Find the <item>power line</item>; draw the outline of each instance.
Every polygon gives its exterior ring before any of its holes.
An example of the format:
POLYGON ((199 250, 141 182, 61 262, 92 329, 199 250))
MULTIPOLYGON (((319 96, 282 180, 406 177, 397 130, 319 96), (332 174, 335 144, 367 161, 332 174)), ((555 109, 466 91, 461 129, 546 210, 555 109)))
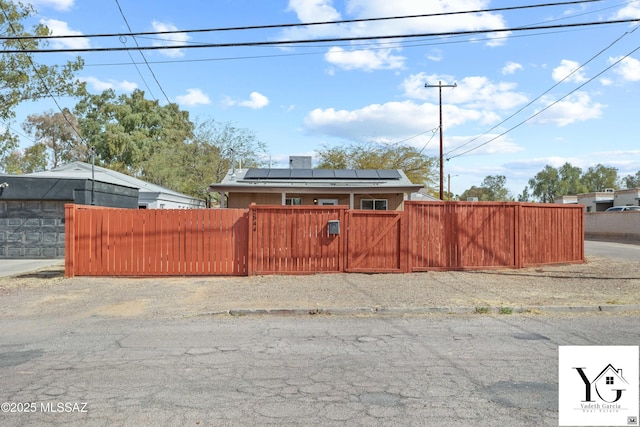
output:
POLYGON ((298 27, 306 27, 322 25, 330 25, 365 22, 433 17, 439 17, 463 14, 495 12, 547 7, 597 2, 603 0, 575 0, 570 1, 506 7, 462 11, 406 15, 386 17, 370 18, 330 21, 323 21, 303 23, 275 24, 248 26, 213 28, 185 30, 173 30, 146 32, 132 32, 129 27, 129 33, 108 33, 85 35, 74 34, 51 36, 18 36, 0 37, 0 40, 23 39, 51 39, 116 37, 125 36, 132 37, 150 35, 161 35, 191 33, 234 31, 262 29, 276 29, 298 27))
POLYGON ((447 159, 450 160, 464 155, 492 142, 508 133, 534 118, 571 95, 603 74, 636 52, 640 50, 640 46, 617 60, 600 72, 560 98, 553 102, 534 114, 502 133, 475 147, 447 159))
POLYGON ((355 41, 428 37, 438 37, 495 33, 528 31, 595 26, 630 23, 639 22, 640 18, 633 18, 609 21, 597 21, 569 24, 532 26, 495 29, 478 30, 456 31, 440 33, 426 33, 368 36, 352 37, 292 40, 248 42, 216 43, 206 43, 194 45, 162 46, 141 46, 133 48, 127 47, 89 48, 38 49, 6 50, 0 50, 0 53, 69 53, 126 51, 131 50, 155 50, 178 49, 211 48, 237 47, 280 46, 295 45, 305 43, 313 44, 350 41, 355 41))
MULTIPOLYGON (((148 61, 149 64, 175 64, 205 62, 258 59, 288 57, 319 55, 326 55, 326 51, 315 51, 313 52, 288 53, 261 55, 235 56, 212 58, 188 59, 164 60, 148 61)), ((352 51, 365 51, 421 47, 428 46, 436 46, 465 43, 469 43, 470 39, 464 39, 460 40, 450 40, 425 43, 419 42, 405 42, 401 41, 390 43, 361 44, 355 46, 374 46, 372 47, 352 49, 352 51)), ((496 37, 491 39, 493 41, 500 39, 507 38, 514 39, 524 37, 537 37, 543 35, 560 34, 572 31, 585 31, 581 29, 576 30, 554 31, 532 34, 524 34, 509 36, 496 37)), ((83 67, 129 66, 132 62, 115 62, 113 63, 85 63, 83 67)), ((474 39, 473 42, 478 42, 478 39, 474 39)), ((141 64, 137 61, 136 64, 141 64)))
MULTIPOLYGON (((58 109, 75 134, 84 142, 84 140, 82 136, 68 118, 66 109, 62 109, 58 101, 53 94, 49 88, 45 80, 40 73, 38 69, 30 56, 27 55, 26 58, 28 59, 29 63, 35 74, 40 81, 47 95, 51 98, 58 109)), ((4 15, 9 27, 14 34, 18 34, 15 29, 5 8, 0 5, 3 15, 4 15)), ((18 43, 22 46, 24 46, 22 40, 18 40, 18 43)))
MULTIPOLYGON (((133 58, 130 52, 126 52, 128 53, 132 63, 136 69, 139 75, 152 98, 156 99, 149 86, 133 58)), ((130 32, 131 28, 118 0, 115 0, 116 4, 123 19, 130 32)), ((153 72, 142 51, 139 51, 140 55, 155 79, 153 72)), ((121 43, 126 46, 126 37, 122 36, 120 39, 121 43)), ((156 82, 164 95, 164 92, 156 78, 156 82)), ((136 38, 132 37, 136 45, 138 45, 136 38)))
MULTIPOLYGON (((482 134, 475 137, 463 144, 447 152, 446 155, 450 154, 466 146, 492 131, 514 117, 540 99, 545 95, 565 81, 612 47, 625 37, 630 34, 636 31, 638 27, 637 27, 632 30, 624 33, 581 65, 573 70, 566 76, 555 84, 522 107, 505 119, 482 134)), ((480 145, 471 150, 468 150, 461 154, 448 158, 447 160, 454 158, 475 150, 504 135, 514 129, 513 128, 480 145)), ((534 117, 533 116, 521 123, 521 124, 534 117)))

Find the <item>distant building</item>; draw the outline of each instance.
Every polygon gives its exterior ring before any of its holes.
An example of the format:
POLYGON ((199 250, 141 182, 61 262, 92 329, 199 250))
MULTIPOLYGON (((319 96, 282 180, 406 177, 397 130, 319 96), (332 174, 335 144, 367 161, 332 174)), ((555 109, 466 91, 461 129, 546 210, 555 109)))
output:
POLYGON ((606 189, 605 191, 588 193, 584 193, 576 195, 560 196, 554 199, 554 203, 585 204, 585 212, 604 212, 609 208, 615 206, 640 206, 640 188, 635 189, 628 189, 622 190, 606 189))
POLYGON ((168 189, 116 171, 82 162, 72 162, 49 171, 27 174, 24 176, 45 177, 53 177, 76 178, 91 179, 95 175, 95 181, 125 186, 139 189, 139 194, 138 207, 152 209, 169 209, 202 208, 206 207, 205 201, 197 198, 168 189))

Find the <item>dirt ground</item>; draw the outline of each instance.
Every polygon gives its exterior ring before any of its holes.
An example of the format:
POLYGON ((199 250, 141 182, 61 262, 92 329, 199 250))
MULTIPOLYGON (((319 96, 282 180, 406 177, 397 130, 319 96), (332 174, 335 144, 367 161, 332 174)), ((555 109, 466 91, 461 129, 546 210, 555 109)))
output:
POLYGON ((122 317, 180 317, 222 313, 237 310, 290 309, 326 312, 343 309, 395 309, 411 310, 440 307, 448 308, 465 307, 521 308, 528 307, 557 307, 640 306, 640 261, 617 261, 589 256, 586 263, 511 270, 452 272, 433 272, 402 274, 332 274, 301 276, 128 278, 78 277, 66 279, 61 268, 51 268, 12 277, 0 278, 0 312, 3 317, 115 316, 122 317))

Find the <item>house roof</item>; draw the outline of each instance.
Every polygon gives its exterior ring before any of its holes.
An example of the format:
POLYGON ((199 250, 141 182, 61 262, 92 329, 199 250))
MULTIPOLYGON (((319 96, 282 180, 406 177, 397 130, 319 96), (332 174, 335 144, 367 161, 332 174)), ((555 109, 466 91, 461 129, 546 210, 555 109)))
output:
POLYGON ((401 192, 414 192, 420 190, 424 185, 413 184, 401 170, 386 170, 368 169, 364 170, 344 169, 331 170, 327 169, 262 169, 255 168, 230 170, 221 182, 209 185, 209 192, 247 192, 262 193, 285 192, 308 193, 337 193, 362 192, 386 193, 401 192))
POLYGON ((75 178, 92 179, 92 167, 95 181, 99 181, 124 186, 138 188, 140 193, 166 194, 185 199, 199 200, 187 195, 166 188, 155 184, 150 183, 134 177, 102 167, 92 165, 84 162, 76 161, 58 167, 47 171, 25 174, 25 176, 44 177, 54 177, 75 178))

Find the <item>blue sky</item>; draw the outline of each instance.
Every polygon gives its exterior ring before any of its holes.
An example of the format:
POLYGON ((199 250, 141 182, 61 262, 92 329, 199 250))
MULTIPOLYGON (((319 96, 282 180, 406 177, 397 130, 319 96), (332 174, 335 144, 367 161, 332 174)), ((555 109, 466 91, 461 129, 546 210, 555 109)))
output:
MULTIPOLYGON (((600 163, 618 168, 620 177, 640 171, 640 114, 640 49, 640 33, 632 24, 625 24, 447 37, 427 37, 384 40, 381 36, 553 25, 640 18, 640 1, 605 0, 589 3, 519 10, 334 25, 200 33, 179 33, 166 40, 156 36, 137 37, 139 45, 182 45, 370 36, 381 37, 364 42, 307 43, 292 47, 239 47, 150 50, 144 52, 160 88, 138 52, 83 52, 86 65, 80 76, 95 94, 109 87, 123 94, 137 88, 166 104, 165 95, 190 113, 192 118, 212 118, 252 130, 267 146, 273 167, 287 167, 289 155, 312 155, 320 147, 353 143, 381 142, 410 144, 433 156, 439 156, 438 90, 424 84, 457 84, 442 90, 445 175, 451 175, 451 191, 458 194, 473 185, 479 185, 486 175, 505 175, 513 195, 521 193, 528 180, 548 164, 557 167, 567 162, 585 169, 600 163)), ((118 0, 133 32, 196 29, 342 20, 435 13, 542 4, 536 1, 437 0, 212 0, 208 1, 118 0)), ((129 32, 115 0, 31 0, 40 13, 33 21, 46 23, 55 35, 129 32)), ((132 37, 66 39, 51 42, 50 47, 96 48, 135 45, 132 37)), ((19 107, 18 125, 26 114, 47 111, 54 105, 44 101, 19 107)), ((38 62, 61 63, 72 58, 71 54, 36 54, 38 62)), ((64 105, 74 105, 68 100, 59 101, 64 105)))

